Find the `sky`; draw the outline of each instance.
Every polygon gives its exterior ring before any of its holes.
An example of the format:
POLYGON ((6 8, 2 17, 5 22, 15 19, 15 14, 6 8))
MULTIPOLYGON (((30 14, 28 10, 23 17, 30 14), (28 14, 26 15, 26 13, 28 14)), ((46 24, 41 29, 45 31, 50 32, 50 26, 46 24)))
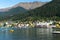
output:
POLYGON ((0 0, 0 9, 10 7, 20 2, 32 2, 36 1, 47 2, 52 1, 50 0, 0 0))

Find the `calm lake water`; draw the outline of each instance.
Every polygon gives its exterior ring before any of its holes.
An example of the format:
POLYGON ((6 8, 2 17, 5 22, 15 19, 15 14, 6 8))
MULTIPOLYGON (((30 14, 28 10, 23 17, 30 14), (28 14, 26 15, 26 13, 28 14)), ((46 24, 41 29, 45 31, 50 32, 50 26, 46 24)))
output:
POLYGON ((60 40, 60 34, 52 34, 51 29, 43 28, 30 28, 28 29, 15 29, 14 32, 11 32, 6 30, 2 31, 0 29, 0 40, 60 40))

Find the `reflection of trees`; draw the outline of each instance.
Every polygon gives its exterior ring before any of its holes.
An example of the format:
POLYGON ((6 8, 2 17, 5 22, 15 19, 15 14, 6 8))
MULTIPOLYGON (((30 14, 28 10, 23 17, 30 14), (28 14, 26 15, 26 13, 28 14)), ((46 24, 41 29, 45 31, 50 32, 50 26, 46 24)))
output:
POLYGON ((33 29, 29 29, 29 39, 32 40, 38 40, 37 37, 37 33, 36 29, 32 28, 33 29))

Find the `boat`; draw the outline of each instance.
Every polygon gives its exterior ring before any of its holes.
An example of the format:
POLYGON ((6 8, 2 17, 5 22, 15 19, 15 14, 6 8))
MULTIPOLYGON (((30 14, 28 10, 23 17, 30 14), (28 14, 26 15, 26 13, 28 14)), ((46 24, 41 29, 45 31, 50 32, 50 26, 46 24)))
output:
POLYGON ((56 27, 52 27, 52 33, 56 34, 60 34, 60 24, 58 23, 57 22, 56 27))
POLYGON ((54 27, 53 29, 52 27, 52 33, 55 34, 60 34, 60 28, 58 28, 54 27))
POLYGON ((60 34, 60 31, 53 31, 53 34, 60 34))
POLYGON ((14 32, 15 31, 11 29, 10 32, 14 32))

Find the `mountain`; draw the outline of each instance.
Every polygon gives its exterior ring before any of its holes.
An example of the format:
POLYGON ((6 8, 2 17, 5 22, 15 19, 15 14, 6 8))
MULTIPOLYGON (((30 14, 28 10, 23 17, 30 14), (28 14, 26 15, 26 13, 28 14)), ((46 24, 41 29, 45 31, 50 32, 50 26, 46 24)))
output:
POLYGON ((23 20, 41 20, 42 19, 46 20, 47 18, 48 20, 60 20, 60 0, 52 0, 52 1, 42 6, 34 9, 30 10, 27 12, 28 13, 23 15, 23 16, 21 17, 21 15, 17 15, 17 16, 16 15, 11 18, 12 20, 21 20, 22 18, 23 20), (17 17, 15 18, 15 17, 17 17))
POLYGON ((35 1, 37 2, 21 2, 11 7, 0 9, 0 19, 2 19, 13 16, 13 15, 20 14, 27 12, 29 10, 36 9, 34 8, 40 7, 48 2, 39 2, 35 1))
POLYGON ((27 10, 21 7, 15 7, 17 8, 13 8, 3 12, 3 11, 0 12, 0 16, 5 17, 6 16, 10 16, 15 14, 22 13, 26 12, 27 10))
POLYGON ((9 11, 9 10, 17 7, 21 7, 27 10, 33 9, 41 6, 47 3, 48 2, 40 2, 37 1, 33 2, 21 2, 11 7, 0 9, 0 12, 4 12, 9 11))
POLYGON ((47 3, 45 2, 40 2, 37 1, 33 2, 26 2, 22 3, 24 2, 19 3, 12 7, 19 7, 17 6, 22 7, 28 10, 38 8, 36 7, 40 7, 45 4, 47 3))
POLYGON ((42 6, 37 8, 30 11, 29 10, 30 16, 36 16, 41 17, 45 17, 49 18, 49 17, 53 19, 54 20, 60 20, 60 0, 52 0, 52 1, 42 6))

